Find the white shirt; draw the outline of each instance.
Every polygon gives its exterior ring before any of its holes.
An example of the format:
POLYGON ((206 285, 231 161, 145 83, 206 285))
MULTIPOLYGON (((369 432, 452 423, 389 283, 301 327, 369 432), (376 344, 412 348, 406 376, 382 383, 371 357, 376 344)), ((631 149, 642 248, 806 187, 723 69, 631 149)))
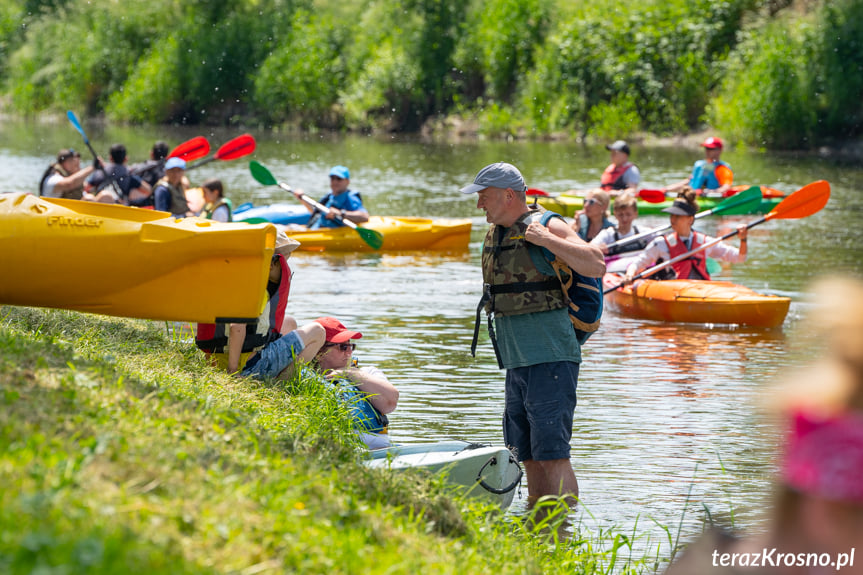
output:
POLYGON ((62 197, 62 193, 55 193, 55 185, 65 177, 60 174, 55 172, 44 181, 41 192, 41 195, 45 197, 54 197, 58 198, 62 197))

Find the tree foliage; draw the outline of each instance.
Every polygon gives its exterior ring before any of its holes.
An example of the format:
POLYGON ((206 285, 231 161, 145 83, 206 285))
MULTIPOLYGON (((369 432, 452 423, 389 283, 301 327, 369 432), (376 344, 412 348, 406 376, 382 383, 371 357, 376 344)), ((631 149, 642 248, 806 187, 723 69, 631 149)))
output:
POLYGON ((237 120, 327 128, 417 130, 431 117, 458 114, 475 117, 484 133, 564 134, 625 137, 636 132, 677 133, 703 128, 708 120, 729 137, 762 146, 801 147, 832 139, 858 137, 863 131, 863 0, 815 0, 801 4, 785 0, 650 0, 624 5, 608 0, 572 4, 563 0, 239 0, 92 0, 86 3, 61 0, 0 1, 0 89, 10 110, 25 113, 74 108, 128 122, 230 123, 237 120))

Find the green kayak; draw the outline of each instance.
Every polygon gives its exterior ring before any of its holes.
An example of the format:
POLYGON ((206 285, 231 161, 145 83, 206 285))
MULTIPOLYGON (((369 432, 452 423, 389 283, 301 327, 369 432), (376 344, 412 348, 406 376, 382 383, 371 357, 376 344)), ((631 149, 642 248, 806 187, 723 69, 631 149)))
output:
MULTIPOLYGON (((557 196, 532 196, 535 202, 547 209, 568 217, 573 217, 575 213, 582 209, 584 198, 576 195, 561 194, 557 196)), ((763 201, 744 210, 725 210, 722 215, 759 214, 765 214, 770 212, 784 197, 781 192, 761 185, 763 201)), ((673 200, 657 203, 651 203, 639 199, 638 203, 639 215, 652 215, 663 214, 662 210, 672 205, 673 200)), ((698 201, 699 211, 714 208, 727 197, 700 197, 698 201)), ((734 186, 737 192, 748 189, 748 186, 734 186)))

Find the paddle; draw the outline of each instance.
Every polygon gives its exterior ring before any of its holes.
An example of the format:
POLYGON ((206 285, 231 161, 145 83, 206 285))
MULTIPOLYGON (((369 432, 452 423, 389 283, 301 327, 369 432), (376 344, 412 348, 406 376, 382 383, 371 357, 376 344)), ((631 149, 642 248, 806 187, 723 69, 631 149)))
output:
MULTIPOLYGON (((93 156, 94 161, 98 161, 98 156, 92 146, 81 124, 73 111, 69 110, 67 112, 67 117, 74 127, 81 135, 86 146, 93 156)), ((111 184, 118 199, 123 196, 115 180, 111 179, 111 184)), ((101 166, 101 162, 97 163, 101 166)))
POLYGON ((205 156, 210 152, 210 145, 207 139, 202 136, 198 136, 187 141, 179 145, 171 151, 167 157, 178 157, 188 162, 196 160, 205 156))
MULTIPOLYGON (((381 233, 375 230, 359 227, 354 222, 337 216, 335 220, 356 231, 364 242, 377 251, 383 244, 383 237, 381 233)), ((260 183, 267 186, 276 185, 282 189, 289 192, 294 193, 290 186, 282 182, 278 182, 268 169, 258 162, 254 160, 250 162, 250 170, 253 177, 260 183)), ((329 210, 326 206, 308 197, 306 194, 300 193, 300 200, 317 209, 326 214, 329 210)))
POLYGON ((205 158, 194 164, 186 166, 186 171, 199 167, 215 160, 232 160, 249 155, 254 152, 256 145, 254 137, 248 134, 244 134, 225 143, 218 149, 216 153, 205 158))
POLYGON ((642 189, 637 191, 637 197, 649 203, 661 203, 667 200, 665 194, 662 190, 650 189, 642 189))
MULTIPOLYGON (((762 198, 760 188, 756 185, 747 190, 739 193, 724 200, 712 208, 698 213, 693 216, 697 219, 714 214, 718 214, 728 212, 746 213, 754 207, 756 203, 760 203, 762 198)), ((668 225, 662 228, 647 231, 621 239, 606 246, 609 250, 614 247, 627 244, 654 235, 658 236, 670 230, 672 226, 668 225)))
MULTIPOLYGON (((664 192, 660 190, 648 189, 641 189, 636 194, 637 197, 649 203, 660 203, 666 201, 666 198, 664 192)), ((535 188, 528 188, 526 192, 528 196, 552 198, 554 199, 549 193, 543 190, 535 188)), ((578 195, 579 198, 584 196, 578 195)))
MULTIPOLYGON (((821 180, 809 184, 789 195, 768 214, 746 225, 748 229, 772 219, 797 219, 807 217, 821 210, 826 204, 830 196, 830 187, 828 182, 821 180)), ((700 246, 695 249, 649 268, 634 276, 633 280, 649 276, 656 272, 713 246, 738 234, 738 230, 735 230, 700 246)), ((625 284, 621 284, 603 291, 604 296, 625 284)))

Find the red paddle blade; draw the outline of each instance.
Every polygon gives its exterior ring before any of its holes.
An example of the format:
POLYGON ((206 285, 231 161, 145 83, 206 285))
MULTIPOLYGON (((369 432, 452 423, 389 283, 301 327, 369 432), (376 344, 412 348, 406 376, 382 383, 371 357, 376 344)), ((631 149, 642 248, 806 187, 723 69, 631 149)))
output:
POLYGON ((809 184, 789 195, 770 212, 764 219, 796 219, 806 217, 818 212, 826 205, 830 196, 830 186, 827 181, 821 180, 809 184))
POLYGON ((231 160, 246 156, 254 152, 256 145, 254 137, 248 134, 244 134, 233 139, 221 146, 216 153, 216 158, 220 160, 231 160))
POLYGON ((178 157, 188 162, 204 157, 209 153, 210 145, 206 138, 199 136, 181 144, 171 151, 168 157, 178 157))
POLYGON ((643 189, 638 191, 637 196, 641 199, 649 203, 661 203, 667 200, 666 199, 665 193, 663 190, 655 189, 643 189))
POLYGON ((528 188, 526 192, 527 196, 533 196, 548 197, 550 194, 542 190, 534 188, 528 188))

